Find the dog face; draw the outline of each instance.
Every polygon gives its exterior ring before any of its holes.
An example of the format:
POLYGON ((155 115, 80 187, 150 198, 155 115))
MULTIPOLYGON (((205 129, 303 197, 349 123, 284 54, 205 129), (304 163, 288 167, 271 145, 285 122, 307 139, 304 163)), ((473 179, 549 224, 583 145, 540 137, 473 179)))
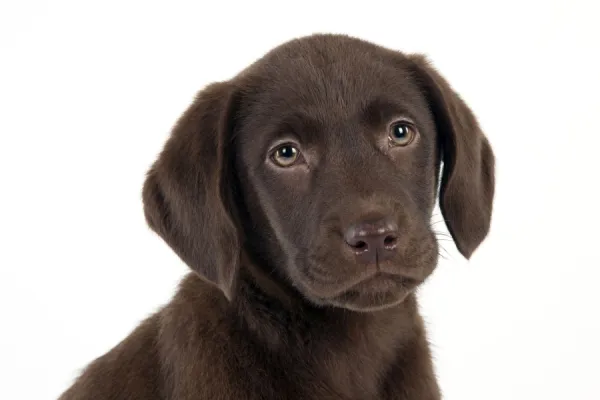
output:
POLYGON ((440 190, 440 205, 450 231, 460 251, 468 258, 486 235, 489 228, 494 185, 492 152, 471 111, 438 73, 419 56, 408 56, 345 36, 317 35, 286 43, 271 52, 230 81, 207 87, 177 124, 162 153, 149 174, 143 191, 148 222, 190 266, 230 296, 242 250, 282 283, 292 286, 315 305, 342 307, 357 311, 371 311, 398 304, 435 269, 439 249, 430 222, 437 191, 442 154, 444 166, 440 190))

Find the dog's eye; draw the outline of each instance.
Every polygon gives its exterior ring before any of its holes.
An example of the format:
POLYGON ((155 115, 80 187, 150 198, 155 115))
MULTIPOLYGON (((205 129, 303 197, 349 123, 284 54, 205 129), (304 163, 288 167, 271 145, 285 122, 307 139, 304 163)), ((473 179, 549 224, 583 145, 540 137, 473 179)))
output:
POLYGON ((272 156, 272 160, 278 165, 282 167, 288 167, 294 164, 298 159, 300 153, 298 149, 294 146, 290 144, 286 144, 279 147, 273 152, 272 156))
POLYGON ((403 121, 401 121, 396 123, 391 126, 391 131, 389 135, 390 141, 392 145, 397 146, 406 146, 412 142, 416 136, 416 132, 414 127, 410 123, 403 121))

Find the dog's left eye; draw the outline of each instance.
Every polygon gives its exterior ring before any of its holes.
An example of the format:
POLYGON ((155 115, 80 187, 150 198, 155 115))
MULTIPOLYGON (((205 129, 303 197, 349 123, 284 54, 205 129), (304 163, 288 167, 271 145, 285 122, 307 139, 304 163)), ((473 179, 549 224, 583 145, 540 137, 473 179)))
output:
POLYGON ((414 139, 416 135, 416 131, 414 127, 409 123, 404 121, 399 122, 395 123, 391 126, 391 131, 389 137, 391 144, 397 146, 406 146, 411 143, 414 139))

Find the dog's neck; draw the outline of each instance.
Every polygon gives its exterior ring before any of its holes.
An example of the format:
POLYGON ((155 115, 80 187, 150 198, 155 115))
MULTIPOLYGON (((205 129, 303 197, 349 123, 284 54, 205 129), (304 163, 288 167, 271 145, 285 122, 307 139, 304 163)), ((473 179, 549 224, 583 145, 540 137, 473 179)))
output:
POLYGON ((282 284, 247 259, 242 262, 235 296, 231 304, 238 320, 255 342, 261 343, 262 350, 281 362, 280 368, 303 368, 324 371, 325 376, 329 376, 329 384, 336 392, 358 390, 375 391, 382 376, 396 359, 400 349, 419 340, 424 334, 415 294, 411 294, 399 305, 375 312, 357 312, 335 307, 318 307, 311 304, 291 287, 282 284), (365 376, 370 374, 372 387, 355 388, 353 382, 365 382, 365 376), (312 360, 313 365, 306 365, 306 359, 312 360), (342 369, 333 367, 343 365, 342 369))

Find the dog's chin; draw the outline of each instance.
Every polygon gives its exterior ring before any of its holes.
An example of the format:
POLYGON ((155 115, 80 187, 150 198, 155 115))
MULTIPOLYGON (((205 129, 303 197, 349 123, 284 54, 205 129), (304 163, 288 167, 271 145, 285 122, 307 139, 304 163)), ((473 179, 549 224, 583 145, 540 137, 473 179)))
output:
POLYGON ((323 305, 332 306, 358 312, 372 312, 382 310, 396 306, 403 302, 409 294, 413 292, 417 285, 416 281, 396 275, 384 274, 378 274, 353 285, 333 296, 320 297, 317 301, 318 304, 323 305))

